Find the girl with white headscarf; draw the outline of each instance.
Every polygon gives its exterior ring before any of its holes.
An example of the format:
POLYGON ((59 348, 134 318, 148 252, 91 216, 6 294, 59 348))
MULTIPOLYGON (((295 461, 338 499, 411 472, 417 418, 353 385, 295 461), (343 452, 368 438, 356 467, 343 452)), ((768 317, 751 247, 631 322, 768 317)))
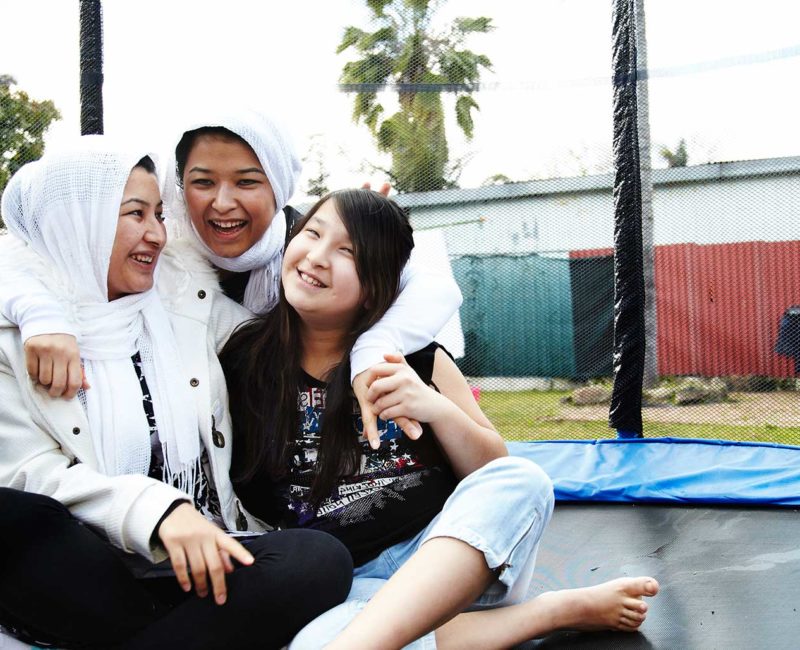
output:
MULTIPOLYGON (((280 279, 279 272, 286 236, 299 213, 287 204, 294 192, 302 165, 285 128, 265 113, 243 109, 211 110, 186 123, 175 150, 177 165, 169 165, 165 191, 165 206, 171 228, 175 227, 171 254, 178 266, 191 248, 219 270, 223 291, 254 313, 264 313, 275 304, 280 279), (177 166, 176 178, 170 177, 177 166)), ((360 337, 351 353, 351 378, 365 417, 368 436, 377 439, 377 429, 365 395, 367 386, 355 378, 368 368, 382 362, 384 352, 413 352, 429 344, 460 305, 461 293, 452 278, 410 263, 404 270, 399 297, 380 322, 360 337)), ((29 340, 36 335, 58 333, 74 334, 72 323, 38 289, 26 286, 25 290, 13 289, 0 290, 0 311, 22 328, 34 376, 50 388, 51 394, 71 394, 80 384, 75 347, 67 337, 58 337, 59 353, 54 354, 52 337, 29 340)), ((404 427, 419 430, 419 425, 401 420, 404 427)))
POLYGON ((82 363, 90 389, 81 391, 77 400, 53 399, 28 379, 19 329, 0 318, 0 577, 0 624, 26 640, 68 647, 192 648, 245 647, 280 647, 307 621, 347 595, 349 555, 338 543, 320 533, 301 537, 280 532, 251 536, 247 549, 226 532, 264 529, 243 510, 229 483, 230 427, 224 382, 207 371, 187 378, 186 358, 212 356, 242 318, 242 310, 222 296, 203 295, 203 302, 215 302, 214 318, 198 328, 196 318, 173 313, 153 289, 157 266, 166 239, 155 167, 146 152, 123 150, 101 136, 87 136, 74 145, 22 168, 11 180, 2 197, 2 216, 13 235, 3 238, 4 259, 47 286, 74 323, 81 341, 82 363), (212 398, 217 406, 210 414, 205 407, 212 398))

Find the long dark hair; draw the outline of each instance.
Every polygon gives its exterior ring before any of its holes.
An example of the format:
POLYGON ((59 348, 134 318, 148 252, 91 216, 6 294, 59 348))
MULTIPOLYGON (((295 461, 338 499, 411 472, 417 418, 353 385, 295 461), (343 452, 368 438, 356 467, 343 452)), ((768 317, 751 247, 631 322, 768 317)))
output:
MULTIPOLYGON (((345 339, 343 359, 326 375, 327 389, 325 414, 322 422, 320 446, 310 500, 316 506, 330 493, 339 477, 354 473, 359 465, 360 450, 353 427, 350 379, 350 352, 358 336, 375 324, 392 304, 398 293, 401 274, 413 247, 412 230, 406 214, 395 202, 376 192, 368 190, 342 190, 326 195, 293 227, 292 238, 302 231, 306 223, 325 202, 332 201, 352 241, 356 271, 362 288, 363 305, 345 339)), ((245 484, 265 470, 273 480, 284 476, 300 423, 298 413, 298 390, 302 376, 302 349, 300 317, 287 301, 281 285, 278 304, 273 311, 244 325, 233 334, 220 356, 228 385, 235 437, 231 474, 235 484, 245 484)))

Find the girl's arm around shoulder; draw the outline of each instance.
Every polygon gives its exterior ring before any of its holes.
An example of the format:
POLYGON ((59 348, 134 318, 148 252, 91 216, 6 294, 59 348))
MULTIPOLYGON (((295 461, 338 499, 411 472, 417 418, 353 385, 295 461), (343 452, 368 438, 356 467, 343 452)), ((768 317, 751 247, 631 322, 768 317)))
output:
POLYGON ((0 237, 0 277, 4 278, 0 286, 0 313, 10 322, 18 326, 24 343, 28 373, 32 379, 47 387, 51 396, 73 398, 83 382, 77 339, 77 329, 74 323, 70 320, 66 303, 57 297, 53 287, 49 287, 44 279, 47 275, 46 265, 22 241, 11 235, 0 237))
POLYGON ((77 328, 70 318, 66 304, 66 296, 59 296, 54 292, 59 289, 66 291, 51 274, 46 264, 23 242, 12 235, 0 236, 0 276, 4 280, 0 284, 0 312, 10 321, 19 327, 23 341, 44 334, 64 334, 77 337, 77 328))
POLYGON ((439 390, 425 384, 400 355, 386 355, 386 362, 369 370, 372 380, 367 395, 382 419, 395 419, 402 416, 430 424, 443 451, 450 462, 456 475, 460 479, 491 461, 508 454, 503 440, 478 406, 465 379, 456 365, 443 349, 439 348, 435 354, 432 381, 439 390))
POLYGON ((431 342, 461 305, 462 297, 460 290, 454 279, 446 274, 428 268, 416 262, 409 262, 403 272, 400 292, 394 303, 377 324, 358 338, 351 353, 351 380, 366 369, 383 361, 383 354, 399 351, 406 354, 420 350, 431 342))
MULTIPOLYGON (((384 354, 396 352, 407 353, 419 351, 431 342, 461 305, 462 299, 459 287, 451 276, 428 268, 412 261, 407 264, 401 277, 400 293, 395 301, 379 322, 357 339, 350 356, 353 389, 363 415, 364 432, 374 449, 379 444, 377 426, 370 404, 366 396, 369 385, 367 370, 382 363, 384 354)), ((409 435, 419 430, 419 425, 411 419, 402 416, 396 423, 409 435)))

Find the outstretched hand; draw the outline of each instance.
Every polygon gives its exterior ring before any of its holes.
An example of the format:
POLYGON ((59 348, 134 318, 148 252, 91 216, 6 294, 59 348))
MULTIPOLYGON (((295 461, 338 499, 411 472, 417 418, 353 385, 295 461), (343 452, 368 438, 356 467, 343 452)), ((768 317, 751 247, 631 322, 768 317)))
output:
MULTIPOLYGON (((369 397, 371 385, 380 375, 374 371, 385 364, 380 364, 358 374, 353 381, 352 387, 360 408, 364 435, 373 449, 378 449, 380 445, 380 437, 377 426, 377 418, 380 411, 369 397)), ((417 439, 423 433, 418 421, 405 416, 398 416, 392 418, 410 439, 417 439)), ((396 355, 403 359, 402 355, 396 355)))
POLYGON ((90 388, 83 371, 77 341, 74 336, 66 334, 44 334, 31 337, 24 343, 25 358, 28 375, 35 382, 46 388, 50 397, 74 398, 80 388, 86 389, 90 388))
POLYGON ((202 598, 207 596, 209 578, 216 603, 220 606, 226 602, 227 594, 225 575, 232 572, 234 568, 231 557, 244 565, 251 565, 254 561, 253 556, 238 542, 211 523, 188 503, 183 503, 167 516, 158 528, 158 535, 168 553, 179 584, 184 592, 189 592, 194 584, 197 595, 202 598))

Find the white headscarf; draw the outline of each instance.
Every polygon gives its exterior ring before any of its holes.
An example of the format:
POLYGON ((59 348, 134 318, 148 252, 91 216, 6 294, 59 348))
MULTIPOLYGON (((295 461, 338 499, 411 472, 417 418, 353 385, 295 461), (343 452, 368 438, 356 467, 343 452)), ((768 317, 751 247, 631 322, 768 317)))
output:
POLYGON ((236 259, 216 256, 196 232, 187 213, 183 192, 176 179, 174 158, 168 168, 165 192, 165 207, 171 219, 182 224, 178 235, 189 237, 211 263, 220 268, 236 272, 251 271, 244 297, 244 306, 256 313, 266 313, 277 303, 280 281, 281 255, 286 235, 286 222, 283 209, 293 194, 301 171, 301 163, 287 130, 274 119, 260 112, 246 109, 226 110, 210 109, 206 115, 201 115, 183 126, 178 141, 188 132, 204 127, 222 127, 238 135, 253 149, 271 185, 275 198, 276 212, 270 226, 260 240, 236 259))
POLYGON ((10 231, 29 245, 38 258, 28 260, 32 270, 46 265, 54 287, 60 287, 74 306, 84 367, 91 388, 85 392, 85 406, 101 471, 109 475, 148 474, 151 454, 149 426, 142 402, 143 394, 131 357, 138 350, 151 396, 164 458, 164 480, 191 494, 200 448, 196 409, 184 377, 173 331, 155 289, 109 301, 107 294, 108 270, 124 188, 134 165, 149 152, 125 150, 103 136, 83 136, 73 145, 22 167, 10 181, 2 197, 2 215, 10 231))

